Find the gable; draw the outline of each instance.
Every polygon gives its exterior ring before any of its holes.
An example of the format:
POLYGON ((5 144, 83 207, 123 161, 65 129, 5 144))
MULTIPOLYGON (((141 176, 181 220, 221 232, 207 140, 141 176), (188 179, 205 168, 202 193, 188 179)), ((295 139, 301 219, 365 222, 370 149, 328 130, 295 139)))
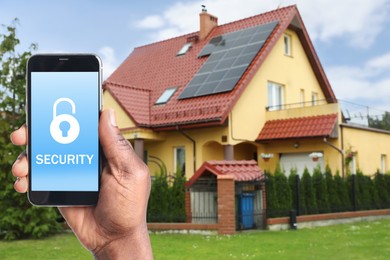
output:
POLYGON ((122 107, 115 99, 109 91, 104 91, 103 96, 103 109, 108 109, 110 108, 115 110, 117 123, 119 128, 131 128, 136 126, 135 122, 131 119, 131 118, 122 107))

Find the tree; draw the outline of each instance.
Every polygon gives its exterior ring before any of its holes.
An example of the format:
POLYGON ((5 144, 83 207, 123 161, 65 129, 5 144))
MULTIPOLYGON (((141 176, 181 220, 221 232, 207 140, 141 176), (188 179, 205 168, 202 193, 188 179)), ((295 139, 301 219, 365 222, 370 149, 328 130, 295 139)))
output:
POLYGON ((317 203, 319 213, 329 213, 330 211, 329 200, 329 196, 327 184, 325 179, 321 171, 321 170, 320 166, 317 166, 314 170, 312 179, 315 192, 316 193, 317 203))
POLYGON ((305 166, 304 172, 301 179, 301 185, 300 183, 301 191, 300 189, 301 195, 301 199, 305 202, 301 203, 303 212, 305 214, 314 214, 318 213, 318 209, 316 196, 315 191, 313 187, 312 178, 307 168, 305 166))
POLYGON ((277 211, 279 208, 277 196, 276 191, 275 176, 267 172, 265 175, 266 177, 266 197, 267 213, 267 217, 275 217, 279 216, 277 211))
POLYGON ((376 119, 369 117, 368 118, 368 123, 369 127, 385 130, 390 130, 390 112, 385 112, 382 118, 383 119, 376 119))
POLYGON ((278 208, 278 215, 281 216, 288 216, 290 209, 291 211, 292 205, 292 197, 291 190, 289 185, 288 180, 284 172, 284 171, 281 170, 280 165, 277 165, 275 172, 275 186, 277 199, 278 203, 277 202, 278 208))
POLYGON ((298 201, 300 196, 299 195, 299 183, 300 183, 298 174, 297 173, 297 168, 291 168, 289 177, 288 178, 288 182, 290 187, 292 199, 292 205, 293 209, 296 209, 298 214, 299 208, 298 210, 299 201, 298 201))
POLYGON ((16 158, 24 149, 20 147, 17 147, 10 143, 9 138, 10 133, 22 125, 25 120, 25 79, 26 63, 32 52, 38 47, 32 43, 30 50, 19 54, 16 49, 20 42, 16 35, 16 25, 18 21, 16 18, 9 26, 2 26, 0 30, 0 127, 0 167, 1 171, 0 178, 0 236, 7 240, 32 237, 37 238, 42 237, 52 232, 60 229, 60 225, 56 220, 59 216, 58 211, 54 208, 42 208, 31 206, 24 194, 19 194, 13 190, 14 177, 12 176, 11 169, 13 163, 16 158))

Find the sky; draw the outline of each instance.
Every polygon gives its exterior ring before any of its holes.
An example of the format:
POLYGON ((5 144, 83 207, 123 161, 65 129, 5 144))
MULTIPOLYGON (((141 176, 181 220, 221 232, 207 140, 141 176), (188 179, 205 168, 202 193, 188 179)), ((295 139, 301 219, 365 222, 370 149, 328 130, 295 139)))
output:
POLYGON ((0 0, 0 24, 10 25, 14 18, 18 18, 17 34, 21 42, 20 51, 27 50, 32 42, 39 45, 38 53, 69 52, 85 52, 98 54, 103 61, 105 79, 122 63, 135 47, 181 35, 199 30, 199 15, 202 4, 206 5, 208 12, 218 17, 218 23, 223 24, 293 4, 297 5, 315 49, 331 85, 345 112, 353 118, 367 115, 367 111, 372 116, 379 115, 386 111, 390 111, 390 0, 202 0, 167 0, 163 1, 151 0, 138 1, 122 0, 105 1, 101 0, 36 0, 32 1, 14 0, 0 0))

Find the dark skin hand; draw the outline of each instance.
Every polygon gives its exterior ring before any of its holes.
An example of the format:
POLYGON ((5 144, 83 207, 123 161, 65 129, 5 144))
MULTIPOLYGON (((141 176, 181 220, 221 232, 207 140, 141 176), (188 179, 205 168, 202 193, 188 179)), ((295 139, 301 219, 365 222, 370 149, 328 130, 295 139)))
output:
MULTIPOLYGON (((107 160, 102 173, 99 199, 97 205, 93 207, 58 207, 61 213, 84 247, 93 253, 96 259, 153 259, 151 246, 146 223, 146 212, 150 189, 150 177, 148 168, 136 154, 128 141, 121 135, 116 123, 114 110, 107 110, 102 112, 99 125, 99 136, 102 147, 107 160)), ((15 162, 12 169, 13 175, 18 178, 13 186, 17 192, 24 193, 28 190, 28 163, 26 154, 22 153, 15 162)), ((22 127, 11 134, 11 140, 13 144, 23 146, 27 144, 27 129, 24 124, 22 127)))

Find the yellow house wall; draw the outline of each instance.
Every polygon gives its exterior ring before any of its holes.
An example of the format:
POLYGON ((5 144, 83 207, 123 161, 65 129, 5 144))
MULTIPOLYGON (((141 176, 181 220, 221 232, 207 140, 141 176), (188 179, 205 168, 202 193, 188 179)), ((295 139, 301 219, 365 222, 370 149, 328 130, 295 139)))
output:
POLYGON ((377 169, 381 169, 381 156, 382 154, 386 155, 386 171, 389 171, 390 163, 390 132, 384 133, 367 130, 360 128, 343 127, 344 141, 344 146, 345 150, 352 150, 352 152, 356 152, 356 158, 357 168, 361 170, 365 175, 371 175, 375 173, 377 169))
MULTIPOLYGON (((299 140, 289 140, 273 141, 272 145, 268 144, 264 144, 262 148, 260 148, 259 154, 262 152, 267 153, 271 153, 275 156, 266 162, 260 158, 258 160, 260 168, 264 170, 274 172, 276 167, 279 162, 279 154, 284 153, 310 153, 314 151, 323 153, 323 157, 324 165, 328 165, 334 175, 338 170, 341 175, 342 173, 342 160, 341 153, 336 150, 330 146, 324 143, 322 139, 303 139, 299 140), (295 149, 294 144, 298 143, 299 147, 295 149)), ((329 140, 333 145, 337 145, 337 140, 329 140)), ((288 171, 286 174, 289 175, 288 171)))
MULTIPOLYGON (((150 156, 155 156, 162 160, 166 165, 168 173, 172 174, 175 172, 174 165, 174 148, 176 147, 185 146, 186 162, 186 176, 188 180, 194 173, 194 163, 193 142, 176 130, 171 132, 166 132, 165 137, 163 141, 151 141, 145 142, 145 148, 150 156)), ((224 151, 223 149, 222 136, 228 134, 228 130, 227 127, 214 127, 210 128, 205 128, 193 130, 182 130, 196 142, 196 170, 202 165, 204 161, 213 159, 214 160, 222 160, 224 151)), ((148 163, 151 174, 155 174, 159 170, 155 163, 148 163)))
POLYGON ((110 91, 104 91, 103 96, 103 109, 106 109, 111 108, 115 110, 117 122, 119 128, 128 128, 135 127, 135 124, 122 108, 112 96, 109 92, 110 91))
POLYGON ((292 56, 286 56, 284 53, 284 39, 281 37, 261 67, 257 72, 234 107, 229 118, 229 124, 231 128, 231 134, 229 139, 229 143, 234 144, 247 140, 255 140, 266 120, 266 108, 268 105, 268 83, 269 81, 284 85, 284 104, 300 103, 300 89, 305 89, 305 101, 311 101, 311 93, 314 92, 318 93, 318 100, 323 100, 325 98, 301 44, 295 32, 287 30, 287 33, 291 35, 292 49, 292 56))

